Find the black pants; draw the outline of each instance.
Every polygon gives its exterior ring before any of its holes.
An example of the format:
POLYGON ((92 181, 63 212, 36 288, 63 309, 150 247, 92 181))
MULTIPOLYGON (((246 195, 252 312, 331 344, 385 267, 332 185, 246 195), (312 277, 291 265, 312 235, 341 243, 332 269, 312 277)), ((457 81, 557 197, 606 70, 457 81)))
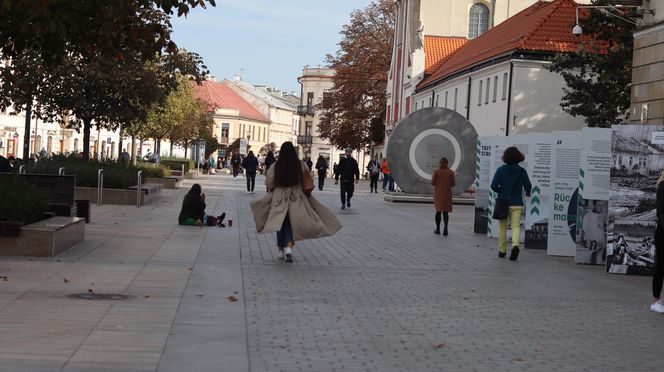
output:
POLYGON ((234 178, 237 177, 237 176, 239 172, 240 167, 238 166, 233 166, 233 176, 234 178))
POLYGON ((449 220, 449 213, 447 212, 436 212, 435 217, 436 226, 436 230, 439 231, 440 230, 441 214, 443 215, 444 227, 447 228, 449 220))
POLYGON ((247 191, 254 191, 255 184, 256 172, 247 172, 246 175, 247 187, 247 191))
POLYGON ((345 206, 347 202, 349 202, 353 195, 354 189, 354 183, 351 179, 351 181, 346 181, 342 180, 340 184, 340 193, 342 206, 345 206))
POLYGON ((326 172, 324 171, 318 171, 318 184, 319 190, 323 190, 326 174, 326 172))
POLYGON ((653 295, 654 298, 660 298, 663 283, 664 279, 664 226, 661 226, 658 224, 656 229, 655 236, 656 253, 655 262, 655 268, 652 285, 653 295))
POLYGON ((370 175, 370 190, 373 191, 373 190, 377 191, 377 186, 379 175, 380 174, 370 175))

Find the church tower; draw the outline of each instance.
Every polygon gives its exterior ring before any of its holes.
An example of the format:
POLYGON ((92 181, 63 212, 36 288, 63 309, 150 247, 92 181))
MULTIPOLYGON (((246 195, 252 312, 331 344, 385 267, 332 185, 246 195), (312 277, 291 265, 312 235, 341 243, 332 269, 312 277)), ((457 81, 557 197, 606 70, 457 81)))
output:
POLYGON ((395 124, 417 107, 411 108, 410 98, 417 84, 434 71, 437 66, 468 40, 476 37, 536 2, 538 0, 396 0, 398 6, 391 66, 388 78, 387 97, 386 131, 389 135, 395 124))

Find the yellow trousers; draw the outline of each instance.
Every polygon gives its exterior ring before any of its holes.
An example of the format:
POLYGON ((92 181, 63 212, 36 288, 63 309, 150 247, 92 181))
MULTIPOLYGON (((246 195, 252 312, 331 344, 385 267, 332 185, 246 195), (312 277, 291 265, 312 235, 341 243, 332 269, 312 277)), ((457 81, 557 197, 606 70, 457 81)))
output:
POLYGON ((499 248, 500 252, 506 253, 507 251, 506 240, 508 220, 510 220, 511 224, 512 234, 512 246, 519 246, 520 240, 520 225, 523 207, 519 206, 510 206, 509 211, 508 218, 499 221, 499 231, 498 236, 499 248))

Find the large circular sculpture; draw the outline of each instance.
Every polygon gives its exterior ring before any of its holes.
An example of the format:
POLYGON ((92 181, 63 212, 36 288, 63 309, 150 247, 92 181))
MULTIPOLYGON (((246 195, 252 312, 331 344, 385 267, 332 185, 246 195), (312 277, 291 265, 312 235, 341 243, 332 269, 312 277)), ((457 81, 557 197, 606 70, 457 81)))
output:
POLYGON ((475 169, 476 165, 477 133, 471 123, 458 113, 448 109, 433 107, 415 111, 400 121, 390 136, 387 149, 387 157, 392 177, 402 190, 408 193, 423 194, 433 194, 433 187, 430 183, 433 172, 437 167, 441 157, 447 157, 450 163, 450 168, 455 171, 456 185, 453 189, 454 194, 461 194, 474 182, 476 174, 475 169))

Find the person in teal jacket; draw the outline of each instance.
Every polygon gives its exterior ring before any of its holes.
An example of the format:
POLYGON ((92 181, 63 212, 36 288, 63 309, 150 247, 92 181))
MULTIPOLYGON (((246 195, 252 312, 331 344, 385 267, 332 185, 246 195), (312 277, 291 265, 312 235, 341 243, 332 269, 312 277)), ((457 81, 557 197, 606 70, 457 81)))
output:
POLYGON ((532 185, 530 181, 526 170, 518 164, 525 160, 525 156, 515 147, 508 147, 501 158, 505 164, 499 167, 494 175, 491 185, 491 189, 499 195, 497 197, 503 200, 509 200, 509 211, 508 218, 499 221, 499 257, 506 257, 507 248, 506 235, 508 220, 509 219, 511 223, 512 233, 512 249, 509 260, 514 261, 518 258, 519 252, 520 224, 523 208, 523 192, 528 198, 531 193, 532 185))

